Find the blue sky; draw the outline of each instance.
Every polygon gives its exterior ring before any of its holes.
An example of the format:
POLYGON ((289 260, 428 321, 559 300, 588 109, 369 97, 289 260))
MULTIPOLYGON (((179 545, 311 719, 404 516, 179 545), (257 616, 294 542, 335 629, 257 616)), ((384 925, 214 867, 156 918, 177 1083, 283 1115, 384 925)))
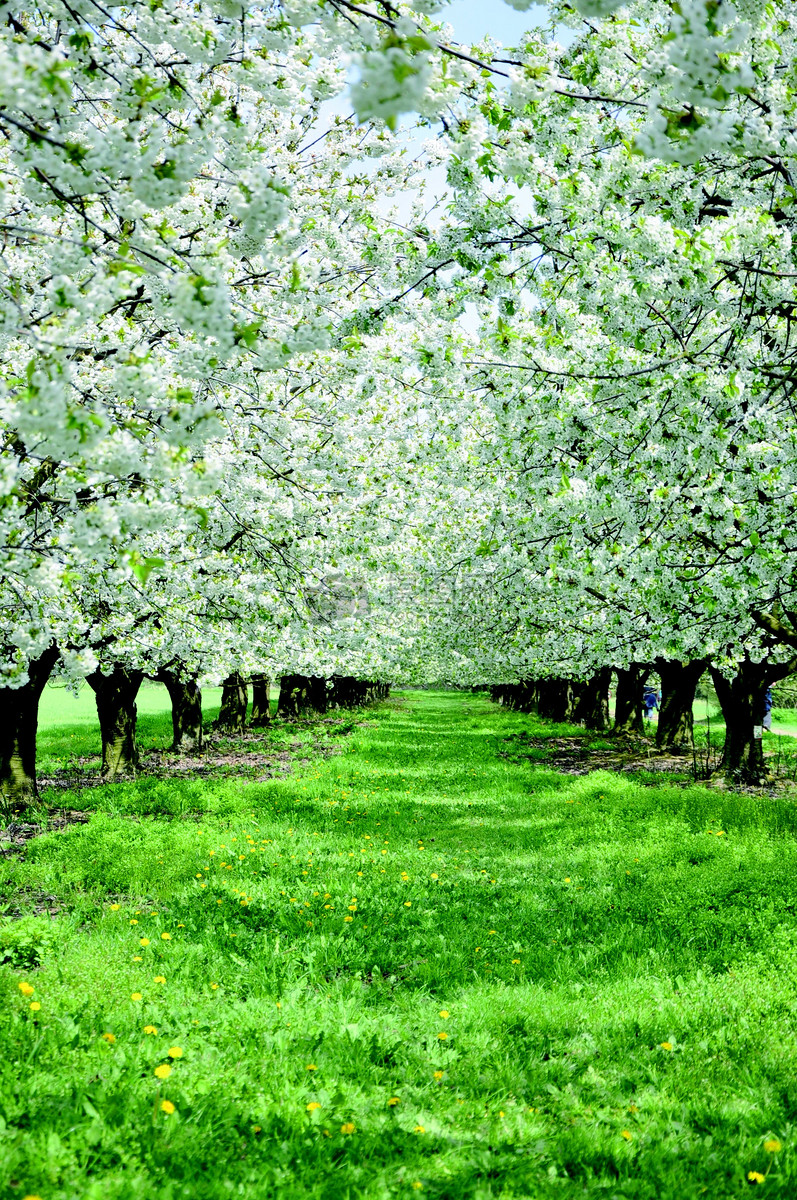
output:
POLYGON ((467 44, 481 40, 487 34, 506 45, 512 45, 524 31, 533 26, 547 24, 549 14, 546 5, 535 5, 524 12, 516 11, 502 0, 454 0, 439 16, 453 26, 458 41, 467 44))

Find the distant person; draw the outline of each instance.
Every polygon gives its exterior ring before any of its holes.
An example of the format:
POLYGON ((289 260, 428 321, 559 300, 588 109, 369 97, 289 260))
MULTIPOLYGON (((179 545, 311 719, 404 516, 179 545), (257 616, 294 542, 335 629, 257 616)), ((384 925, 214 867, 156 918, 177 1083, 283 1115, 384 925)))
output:
POLYGON ((763 726, 764 730, 771 731, 772 721, 772 714, 773 700, 771 688, 768 688, 765 694, 765 708, 763 722, 763 726))
POLYGON ((653 711, 659 709, 659 697, 657 691, 651 686, 645 685, 643 689, 643 695, 644 715, 647 720, 651 720, 653 711))

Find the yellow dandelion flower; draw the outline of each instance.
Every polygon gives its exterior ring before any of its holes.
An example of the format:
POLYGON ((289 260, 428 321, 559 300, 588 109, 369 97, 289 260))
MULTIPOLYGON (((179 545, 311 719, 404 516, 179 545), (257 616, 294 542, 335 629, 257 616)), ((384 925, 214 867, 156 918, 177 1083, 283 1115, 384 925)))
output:
POLYGON ((118 903, 114 903, 110 905, 110 911, 118 911, 121 907, 122 906, 118 903))
POLYGON ((185 923, 178 923, 177 928, 185 928, 185 923))
POLYGON ((114 1044, 116 1040, 116 1036, 110 1032, 106 1032, 101 1035, 102 1039, 110 1044, 114 1044))
POLYGON ((521 961, 520 959, 512 959, 511 962, 512 965, 519 965, 521 961))
POLYGON ((173 1059, 175 1059, 183 1057, 183 1049, 178 1046, 173 1046, 169 1048, 167 1054, 173 1059))
POLYGON ((308 1112, 313 1112, 321 1108, 321 1104, 316 1101, 312 1101, 307 1104, 306 1108, 308 1112))
POLYGON ((668 1041, 660 1043, 660 1047, 666 1051, 672 1051, 673 1047, 672 1043, 668 1041))
POLYGON ((30 1002, 29 1008, 31 1011, 36 1012, 40 1011, 41 1007, 40 1003, 36 1001, 30 1002))
POLYGON ((160 936, 162 940, 171 940, 171 934, 167 932, 162 932, 160 936))
POLYGON ((440 1031, 437 1036, 439 1040, 446 1040, 448 1037, 448 1033, 445 1031, 440 1031))
POLYGON ((392 1096, 394 1097, 389 1098, 387 1102, 388 1106, 394 1106, 400 1103, 400 1097, 396 1096, 392 1096))
POLYGON ((41 1197, 37 1194, 29 1194, 22 1198, 22 1200, 41 1200, 41 1197))
POLYGON ((212 990, 217 990, 219 986, 219 984, 214 982, 210 984, 212 990))
POLYGON ((346 916, 343 921, 346 923, 352 922, 354 918, 350 916, 346 916))
POLYGON ((133 962, 143 962, 143 957, 138 955, 134 955, 132 959, 133 962))
POLYGON ((18 984, 18 988, 25 997, 31 996, 35 992, 35 987, 26 981, 23 981, 18 984))
POLYGON ((314 1071, 317 1069, 316 1065, 311 1063, 306 1066, 307 1071, 314 1071))
POLYGON ((425 1127, 419 1124, 414 1127, 414 1132, 417 1133, 422 1134, 426 1132, 425 1127))
POLYGON ((408 902, 404 902, 404 906, 407 907, 411 907, 411 902, 407 901, 408 902))
POLYGON ((160 1106, 161 1111, 162 1111, 168 1115, 172 1114, 176 1111, 175 1106, 171 1101, 167 1100, 162 1100, 160 1106))
POLYGON ((153 1035, 157 1034, 157 1028, 153 1025, 150 1024, 143 1027, 143 1032, 146 1034, 153 1035))
POLYGON ((628 1112, 635 1115, 639 1112, 638 1108, 635 1104, 631 1104, 628 1108, 628 1112))
POLYGON ((166 983, 166 978, 162 975, 157 975, 153 977, 154 982, 164 984, 166 983))
POLYGON ((628 1130, 621 1130, 621 1137, 628 1141, 632 1140, 632 1133, 628 1130))
POLYGON ((135 992, 131 994, 131 1000, 136 1002, 142 1000, 142 994, 139 992, 135 992))
POLYGON ((435 1079, 439 1080, 443 1078, 444 1074, 443 1070, 438 1070, 433 1073, 435 1079))
POLYGON ((139 924, 138 920, 134 919, 130 919, 129 923, 131 926, 135 926, 139 924))
POLYGON ((571 878, 569 877, 565 877, 564 881, 565 883, 569 883, 571 882, 571 878))
POLYGON ((167 1064, 161 1064, 154 1069, 154 1073, 157 1078, 161 1080, 167 1079, 172 1073, 173 1068, 167 1064))
POLYGON ((148 946, 150 944, 150 940, 147 938, 141 938, 140 941, 140 945, 144 947, 148 946))
POLYGON ((444 1019, 448 1019, 450 1015, 449 1011, 444 1009, 445 1010, 440 1010, 439 1014, 440 1018, 444 1019))
POLYGON ((765 1180, 765 1175, 755 1171, 750 1171, 747 1176, 749 1181, 756 1184, 762 1184, 765 1180))
POLYGON ((262 1126, 258 1125, 253 1125, 252 1128, 252 1132, 253 1134, 257 1134, 261 1132, 262 1130, 262 1126))
POLYGON ((782 1148, 782 1143, 777 1139, 773 1138, 764 1142, 764 1150, 769 1153, 778 1153, 782 1148))
POLYGON ((350 1122, 346 1122, 341 1127, 341 1133, 348 1135, 354 1133, 356 1128, 355 1124, 350 1122))
POLYGON ((434 873, 432 873, 430 877, 432 880, 436 880, 439 878, 438 874, 434 873))

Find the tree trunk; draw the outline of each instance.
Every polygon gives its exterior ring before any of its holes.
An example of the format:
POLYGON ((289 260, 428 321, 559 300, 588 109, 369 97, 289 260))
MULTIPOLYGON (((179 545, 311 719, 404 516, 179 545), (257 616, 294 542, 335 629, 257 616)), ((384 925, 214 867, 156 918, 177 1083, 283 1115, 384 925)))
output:
POLYGON ((248 691, 246 682, 240 673, 234 672, 223 681, 221 702, 219 714, 214 725, 218 729, 241 732, 245 729, 248 703, 248 691))
POLYGON ((685 750, 693 744, 693 708, 696 686, 706 669, 707 661, 703 659, 684 662, 657 658, 654 663, 661 682, 661 703, 656 732, 656 744, 658 749, 669 752, 685 750))
POLYGON ((766 772, 763 750, 763 725, 766 692, 769 685, 767 664, 745 660, 738 665, 736 676, 729 681, 714 667, 709 668, 726 724, 725 739, 719 773, 732 782, 758 784, 765 780, 766 772))
POLYGON ((103 675, 99 669, 87 677, 87 681, 94 691, 102 741, 102 765, 101 772, 104 777, 113 778, 119 773, 135 772, 139 765, 139 756, 136 738, 137 709, 135 700, 143 678, 143 672, 139 670, 130 670, 117 663, 109 675, 103 675))
POLYGON ((574 707, 577 697, 571 680, 559 676, 539 681, 537 688, 537 712, 541 717, 556 722, 563 722, 570 721, 573 717, 574 707))
POLYGON ((252 677, 252 708, 250 722, 251 727, 262 727, 269 726, 271 722, 270 699, 270 678, 263 675, 257 675, 252 677))
POLYGON ((613 732, 621 734, 630 733, 642 735, 644 731, 643 706, 643 687, 651 669, 644 664, 632 663, 628 669, 615 668, 617 679, 617 686, 613 732))
POLYGON ((591 730, 605 730, 609 728, 609 687, 612 670, 609 666, 598 671, 581 686, 573 714, 573 720, 591 730))
POLYGON ((198 754, 202 751, 203 740, 201 691, 195 679, 182 679, 175 672, 162 668, 155 677, 166 686, 172 706, 173 741, 171 751, 187 754, 198 754))
POLYGON ((327 712, 328 702, 326 680, 322 677, 308 677, 297 674, 283 675, 280 682, 280 693, 277 712, 278 716, 294 718, 308 712, 327 712))
POLYGON ((0 806, 6 811, 24 807, 37 798, 36 763, 36 745, 38 706, 42 691, 57 661, 58 651, 54 644, 38 658, 30 663, 28 669, 29 681, 18 689, 0 687, 0 806))

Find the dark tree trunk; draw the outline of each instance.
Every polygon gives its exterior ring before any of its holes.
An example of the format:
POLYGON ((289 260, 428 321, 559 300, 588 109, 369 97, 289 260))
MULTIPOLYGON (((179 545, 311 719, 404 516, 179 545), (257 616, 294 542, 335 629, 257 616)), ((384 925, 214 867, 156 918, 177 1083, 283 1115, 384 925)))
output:
POLYGON ((621 734, 630 733, 642 735, 644 731, 643 704, 643 687, 651 669, 644 664, 632 663, 628 669, 615 668, 617 683, 613 732, 621 734))
POLYGON ((203 740, 201 691, 195 679, 182 679, 175 672, 162 668, 155 677, 166 686, 172 706, 173 741, 171 749, 176 752, 187 754, 198 754, 202 751, 203 740))
POLYGON ((103 675, 99 669, 87 677, 87 681, 94 691, 102 741, 102 775, 110 779, 120 773, 135 772, 140 764, 136 736, 137 709, 135 700, 143 678, 143 671, 131 670, 117 664, 109 675, 103 675))
POLYGON ((283 675, 280 682, 280 692, 277 713, 280 717, 295 718, 308 712, 327 712, 328 702, 326 680, 322 677, 308 677, 296 674, 283 675))
POLYGON ((251 727, 264 727, 270 725, 271 721, 270 700, 270 679, 262 674, 252 677, 252 708, 250 721, 251 727))
POLYGON ((54 644, 38 658, 30 663, 28 669, 29 681, 18 689, 0 687, 0 794, 3 810, 23 808, 37 798, 36 763, 36 745, 38 706, 42 691, 57 661, 58 651, 54 644))
POLYGON ((709 669, 721 707, 726 726, 725 739, 719 773, 730 781, 754 784, 762 783, 766 776, 763 748, 763 733, 762 726, 765 710, 765 697, 769 681, 768 664, 745 660, 738 665, 736 676, 729 682, 714 666, 709 669))
POLYGON ((656 744, 658 749, 670 752, 684 750, 693 744, 693 708, 696 686, 706 669, 708 660, 703 659, 683 662, 656 658, 655 667, 661 681, 661 702, 656 734, 656 744))
POLYGON ((234 672, 223 681, 222 688, 222 696, 220 710, 214 726, 218 729, 241 732, 245 729, 248 703, 248 691, 246 682, 240 673, 234 672))
POLYGON ((582 723, 588 730, 605 730, 609 728, 609 687, 612 670, 609 666, 598 671, 580 687, 572 718, 578 723, 582 723))
POLYGON ((577 699, 577 694, 571 680, 559 677, 553 677, 540 681, 537 685, 537 710, 539 715, 544 718, 556 722, 566 722, 573 719, 575 703, 577 699))

